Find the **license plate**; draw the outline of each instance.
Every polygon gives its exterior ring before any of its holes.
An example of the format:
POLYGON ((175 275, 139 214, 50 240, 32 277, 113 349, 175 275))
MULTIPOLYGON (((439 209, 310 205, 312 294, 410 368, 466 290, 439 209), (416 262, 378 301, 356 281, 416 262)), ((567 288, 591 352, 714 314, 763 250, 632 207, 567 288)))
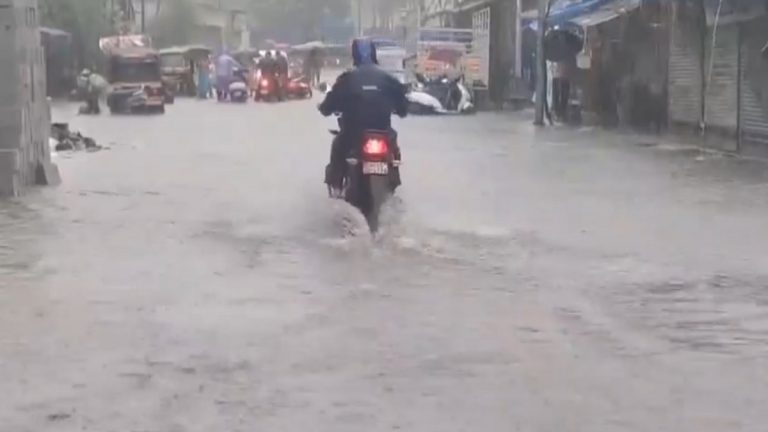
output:
POLYGON ((387 175, 389 172, 389 164, 385 162, 364 162, 362 168, 364 174, 369 175, 387 175))

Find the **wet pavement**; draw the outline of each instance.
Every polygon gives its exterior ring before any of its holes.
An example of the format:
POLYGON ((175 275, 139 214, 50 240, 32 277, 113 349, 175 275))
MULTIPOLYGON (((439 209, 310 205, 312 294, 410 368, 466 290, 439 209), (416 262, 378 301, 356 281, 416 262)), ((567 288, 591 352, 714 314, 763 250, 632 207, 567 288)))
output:
POLYGON ((768 363, 768 166, 631 136, 584 129, 535 131, 527 119, 509 114, 454 118, 414 118, 398 122, 405 153, 404 188, 387 209, 382 236, 372 241, 361 217, 341 203, 327 200, 320 181, 333 121, 316 115, 313 101, 244 106, 180 100, 163 116, 74 118, 72 106, 56 107, 56 120, 67 120, 110 150, 57 155, 64 184, 0 206, 0 431, 121 431, 144 432, 251 431, 590 431, 680 432, 765 431, 768 363))

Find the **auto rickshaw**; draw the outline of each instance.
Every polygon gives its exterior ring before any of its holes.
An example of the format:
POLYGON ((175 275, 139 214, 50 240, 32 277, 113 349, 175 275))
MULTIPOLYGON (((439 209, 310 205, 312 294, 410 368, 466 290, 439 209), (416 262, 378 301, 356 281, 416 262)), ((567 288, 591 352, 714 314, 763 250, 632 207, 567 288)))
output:
POLYGON ((149 48, 132 47, 130 48, 116 48, 108 52, 107 71, 107 79, 110 84, 111 88, 107 96, 107 104, 111 113, 130 113, 143 111, 165 113, 165 93, 160 70, 160 59, 157 51, 149 48))
POLYGON ((197 69, 200 61, 209 57, 211 53, 210 49, 204 46, 196 45, 192 46, 175 47, 163 49, 159 51, 161 66, 162 79, 169 95, 175 95, 193 97, 197 95, 197 85, 196 81, 197 69))

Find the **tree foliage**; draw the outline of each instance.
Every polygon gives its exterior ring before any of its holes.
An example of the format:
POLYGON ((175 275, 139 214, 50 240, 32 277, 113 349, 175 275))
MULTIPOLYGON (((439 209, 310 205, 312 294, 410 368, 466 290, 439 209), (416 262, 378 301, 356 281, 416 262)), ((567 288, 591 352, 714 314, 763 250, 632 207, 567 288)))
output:
POLYGON ((56 28, 64 30, 72 34, 76 65, 80 68, 98 68, 103 59, 98 46, 98 40, 102 37, 113 33, 112 19, 104 0, 39 0, 39 7, 41 22, 43 26, 56 28))
POLYGON ((193 41, 194 35, 198 22, 194 6, 189 3, 189 0, 164 0, 158 4, 159 14, 149 23, 148 32, 153 39, 155 46, 160 47, 167 47, 177 45, 186 45, 193 41))

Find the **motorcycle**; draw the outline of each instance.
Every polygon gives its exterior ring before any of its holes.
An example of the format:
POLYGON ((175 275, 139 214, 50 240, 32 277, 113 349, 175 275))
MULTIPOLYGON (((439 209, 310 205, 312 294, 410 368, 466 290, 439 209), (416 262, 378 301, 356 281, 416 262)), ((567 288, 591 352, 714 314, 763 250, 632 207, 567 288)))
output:
POLYGON ((234 72, 236 79, 228 86, 228 92, 229 98, 231 102, 242 103, 246 103, 249 97, 249 92, 246 75, 245 76, 246 71, 242 70, 238 70, 234 72))
POLYGON ((276 76, 262 75, 255 93, 255 101, 265 100, 266 101, 282 101, 283 99, 276 76))
POLYGON ((409 103, 409 113, 417 115, 442 114, 472 114, 475 110, 472 94, 463 82, 463 77, 451 79, 445 76, 431 78, 427 78, 420 74, 416 74, 417 81, 407 96, 409 103))
POLYGON ((289 97, 303 99, 311 99, 313 96, 313 91, 312 89, 302 76, 297 76, 299 77, 289 78, 287 84, 287 96, 289 97))
MULTIPOLYGON (((401 161, 396 142, 396 135, 390 131, 367 130, 363 134, 357 153, 346 158, 347 167, 339 197, 343 199, 362 213, 366 219, 371 232, 375 234, 379 228, 379 220, 381 208, 393 194, 400 183, 399 172, 401 161)), ((334 197, 334 190, 329 185, 328 190, 329 196, 334 197)), ((332 129, 331 134, 337 136, 340 132, 332 129)))

